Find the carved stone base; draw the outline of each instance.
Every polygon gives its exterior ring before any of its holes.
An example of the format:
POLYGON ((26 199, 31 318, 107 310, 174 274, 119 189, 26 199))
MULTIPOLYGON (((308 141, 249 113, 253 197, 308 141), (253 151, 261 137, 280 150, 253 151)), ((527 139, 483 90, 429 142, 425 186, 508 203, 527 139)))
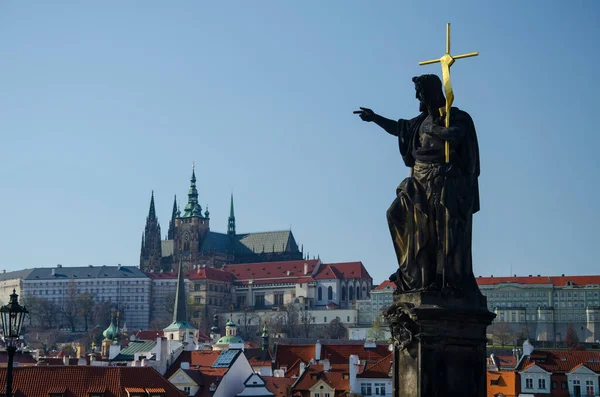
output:
POLYGON ((464 297, 448 292, 423 291, 411 293, 402 293, 395 296, 395 303, 388 311, 387 315, 396 347, 394 353, 393 396, 401 397, 486 397, 486 328, 496 315, 487 310, 486 298, 479 293, 473 296, 464 297))

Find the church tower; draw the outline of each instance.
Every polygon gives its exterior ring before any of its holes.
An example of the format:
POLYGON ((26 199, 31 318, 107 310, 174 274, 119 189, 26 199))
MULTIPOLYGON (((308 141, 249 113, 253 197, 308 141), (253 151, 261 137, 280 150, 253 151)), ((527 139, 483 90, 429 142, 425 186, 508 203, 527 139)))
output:
POLYGON ((141 252, 140 257, 140 269, 145 272, 159 272, 161 269, 161 260, 162 256, 161 247, 161 236, 160 225, 156 216, 155 206, 153 192, 152 192, 149 213, 146 220, 145 230, 142 236, 141 252))
POLYGON ((172 240, 174 239, 175 231, 175 221, 178 215, 178 212, 177 199, 175 194, 174 200, 171 219, 169 223, 169 227, 168 231, 167 240, 172 240))
POLYGON ((201 247, 209 230, 209 214, 208 209, 203 216, 201 207, 198 201, 198 192, 196 186, 195 167, 192 173, 190 188, 188 194, 188 201, 181 216, 175 218, 174 238, 175 263, 182 261, 184 271, 190 271, 194 265, 199 264, 201 256, 201 247))
POLYGON ((235 223, 234 208, 233 198, 233 194, 231 194, 230 207, 230 214, 228 219, 228 223, 227 234, 232 238, 234 238, 236 233, 235 223))

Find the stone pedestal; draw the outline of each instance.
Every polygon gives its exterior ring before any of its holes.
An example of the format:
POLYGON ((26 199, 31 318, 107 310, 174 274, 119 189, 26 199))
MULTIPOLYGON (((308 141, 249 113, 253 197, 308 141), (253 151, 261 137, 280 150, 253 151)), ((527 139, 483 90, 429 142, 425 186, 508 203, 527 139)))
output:
POLYGON ((388 312, 388 317, 396 347, 394 353, 393 396, 398 397, 486 397, 486 328, 496 315, 487 310, 486 298, 479 293, 467 297, 448 292, 423 291, 411 293, 402 293, 395 296, 395 302, 388 312))

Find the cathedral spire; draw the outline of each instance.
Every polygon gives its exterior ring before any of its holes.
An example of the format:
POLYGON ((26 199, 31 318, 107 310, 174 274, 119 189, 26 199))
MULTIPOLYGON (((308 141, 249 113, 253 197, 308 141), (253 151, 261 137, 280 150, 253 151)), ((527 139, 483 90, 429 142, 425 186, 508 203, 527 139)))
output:
POLYGON ((140 269, 145 272, 156 271, 160 271, 160 264, 162 256, 161 237, 160 225, 156 215, 153 191, 152 192, 150 206, 143 235, 140 256, 140 269))
POLYGON ((233 201, 233 193, 231 193, 230 206, 230 214, 228 220, 228 229, 227 234, 230 236, 235 236, 236 233, 235 228, 234 204, 233 201))
POLYGON ((185 208, 184 207, 184 212, 183 217, 202 217, 202 209, 198 202, 198 192, 196 187, 195 165, 193 168, 192 176, 190 180, 190 188, 188 194, 188 202, 185 208))
POLYGON ((174 239, 175 229, 175 220, 178 216, 178 212, 177 199, 175 194, 174 200, 171 219, 169 223, 169 227, 168 232, 167 239, 172 240, 174 239))
POLYGON ((177 283, 175 301, 173 315, 173 323, 183 323, 187 324, 187 313, 185 287, 184 275, 183 273, 182 262, 180 259, 178 269, 178 281, 177 283))
POLYGON ((150 206, 149 210, 148 219, 152 220, 156 220, 156 215, 154 199, 153 191, 152 189, 150 206))

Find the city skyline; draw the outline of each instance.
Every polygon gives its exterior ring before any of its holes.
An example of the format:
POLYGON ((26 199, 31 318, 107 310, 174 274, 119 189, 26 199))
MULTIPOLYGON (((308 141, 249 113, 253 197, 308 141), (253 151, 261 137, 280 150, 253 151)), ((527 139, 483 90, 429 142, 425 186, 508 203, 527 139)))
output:
POLYGON ((0 8, 0 99, 3 166, 0 171, 4 194, 0 197, 1 237, 5 247, 0 269, 8 271, 42 266, 139 265, 139 245, 153 189, 163 236, 167 231, 174 195, 185 202, 192 166, 195 161, 200 204, 211 211, 211 231, 226 232, 230 193, 234 192, 237 232, 291 230, 304 252, 328 262, 362 261, 377 285, 398 267, 384 216, 397 186, 408 173, 399 156, 396 139, 352 116, 352 111, 363 105, 391 118, 413 118, 418 110, 410 77, 425 73, 440 74, 439 65, 419 67, 418 62, 440 56, 444 48, 445 22, 453 23, 453 52, 479 51, 481 56, 459 63, 451 70, 457 105, 473 116, 481 147, 481 211, 474 216, 473 259, 475 276, 597 274, 594 247, 600 208, 594 198, 600 181, 594 159, 600 140, 595 131, 595 65, 600 56, 585 43, 600 35, 596 22, 600 9, 596 3, 539 5, 514 1, 474 8, 461 1, 444 6, 379 3, 377 8, 356 1, 317 6, 274 2, 218 4, 183 3, 177 8, 150 1, 141 8, 116 2, 61 7, 43 2, 3 4, 0 8))

